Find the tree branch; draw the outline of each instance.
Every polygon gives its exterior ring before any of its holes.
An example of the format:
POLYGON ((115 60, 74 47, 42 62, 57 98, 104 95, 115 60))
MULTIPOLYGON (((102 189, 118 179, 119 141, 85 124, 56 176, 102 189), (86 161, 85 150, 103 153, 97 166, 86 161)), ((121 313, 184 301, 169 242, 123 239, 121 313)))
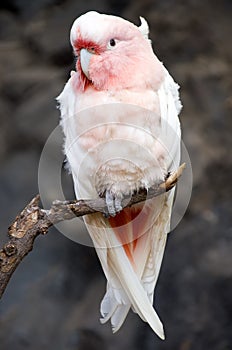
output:
MULTIPOLYGON (((0 299, 3 294, 10 279, 14 271, 23 259, 33 248, 34 240, 38 235, 48 233, 48 228, 61 221, 73 219, 73 218, 98 212, 107 213, 106 203, 104 198, 100 198, 93 200, 56 201, 53 202, 51 208, 48 210, 40 209, 39 204, 40 198, 38 194, 23 210, 16 218, 12 225, 9 227, 8 232, 9 240, 0 251, 0 299)), ((157 183, 147 190, 142 188, 129 199, 125 198, 123 202, 123 207, 128 207, 132 205, 160 195, 170 190, 175 186, 185 167, 183 163, 174 174, 168 174, 166 180, 163 182, 157 183)))

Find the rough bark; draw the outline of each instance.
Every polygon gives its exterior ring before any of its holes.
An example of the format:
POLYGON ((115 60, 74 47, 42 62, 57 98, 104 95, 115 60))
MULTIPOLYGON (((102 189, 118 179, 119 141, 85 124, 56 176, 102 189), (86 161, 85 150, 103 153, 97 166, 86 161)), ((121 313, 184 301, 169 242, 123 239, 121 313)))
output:
MULTIPOLYGON (((37 194, 16 218, 8 230, 9 241, 6 243, 0 251, 0 299, 3 294, 10 279, 14 271, 23 259, 33 248, 34 241, 37 236, 41 234, 46 234, 51 226, 61 221, 73 219, 75 217, 91 214, 97 212, 101 212, 106 215, 107 211, 106 203, 104 198, 100 198, 91 200, 55 201, 52 204, 51 208, 48 210, 40 209, 39 204, 40 198, 37 194)), ((128 207, 132 205, 160 195, 170 190, 175 186, 185 167, 183 163, 174 174, 168 174, 164 182, 156 183, 147 190, 142 188, 129 199, 127 197, 123 202, 123 208, 128 207)))

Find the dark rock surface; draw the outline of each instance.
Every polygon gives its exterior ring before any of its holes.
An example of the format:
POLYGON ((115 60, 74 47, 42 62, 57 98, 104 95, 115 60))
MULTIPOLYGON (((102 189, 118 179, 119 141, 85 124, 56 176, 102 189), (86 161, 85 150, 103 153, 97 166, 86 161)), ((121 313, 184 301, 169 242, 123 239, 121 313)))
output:
MULTIPOLYGON (((6 240, 5 231, 16 215, 38 191, 37 170, 41 151, 47 138, 58 123, 59 117, 54 98, 59 94, 73 66, 73 57, 69 42, 69 30, 73 20, 82 13, 91 9, 120 15, 138 24, 140 14, 149 21, 154 50, 181 86, 181 96, 184 106, 181 117, 184 141, 188 149, 192 163, 194 184, 191 201, 186 215, 175 231, 170 235, 156 292, 156 307, 164 323, 167 339, 163 342, 132 312, 117 335, 111 335, 110 325, 99 325, 99 304, 105 290, 105 280, 94 250, 71 241, 54 229, 47 236, 38 238, 34 249, 16 271, 0 304, 0 349, 89 350, 135 350, 139 349, 180 350, 232 350, 232 253, 231 158, 232 66, 231 26, 232 6, 231 0, 142 1, 138 0, 108 1, 47 0, 25 1, 12 0, 1 2, 0 21, 0 190, 1 242, 6 240)), ((64 181, 70 184, 70 178, 66 173, 64 181)))

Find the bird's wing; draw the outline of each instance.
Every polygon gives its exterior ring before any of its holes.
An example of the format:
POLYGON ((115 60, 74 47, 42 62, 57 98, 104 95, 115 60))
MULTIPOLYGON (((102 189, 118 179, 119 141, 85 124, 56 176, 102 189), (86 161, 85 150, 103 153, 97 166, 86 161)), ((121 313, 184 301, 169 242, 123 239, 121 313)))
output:
MULTIPOLYGON (((166 167, 168 171, 172 172, 179 166, 180 158, 180 139, 181 135, 180 124, 178 116, 182 106, 179 97, 178 86, 166 70, 166 77, 158 92, 161 114, 161 138, 168 152, 167 162, 166 167)), ((162 261, 166 243, 167 235, 170 229, 170 222, 175 188, 168 193, 166 195, 164 204, 159 216, 153 227, 150 237, 150 246, 151 248, 148 257, 146 266, 142 276, 142 283, 150 298, 151 302, 153 301, 154 290, 158 277, 162 261)))
POLYGON ((180 159, 180 147, 181 135, 180 122, 178 116, 181 110, 182 106, 181 102, 179 98, 179 86, 175 83, 173 79, 170 75, 166 69, 166 76, 163 83, 158 90, 158 94, 160 106, 161 120, 161 137, 164 144, 167 150, 169 155, 166 166, 168 171, 172 171, 176 169, 179 165, 180 159))
MULTIPOLYGON (((161 115, 161 138, 168 152, 167 162, 166 167, 168 171, 172 172, 179 166, 180 158, 180 141, 181 133, 178 115, 182 107, 179 97, 179 87, 166 70, 166 77, 158 92, 161 115)), ((151 249, 147 261, 146 267, 143 274, 142 279, 143 284, 152 302, 153 298, 154 290, 158 277, 163 257, 167 236, 170 229, 170 222, 175 189, 172 189, 166 196, 164 205, 158 219, 153 227, 152 233, 150 236, 151 249)))

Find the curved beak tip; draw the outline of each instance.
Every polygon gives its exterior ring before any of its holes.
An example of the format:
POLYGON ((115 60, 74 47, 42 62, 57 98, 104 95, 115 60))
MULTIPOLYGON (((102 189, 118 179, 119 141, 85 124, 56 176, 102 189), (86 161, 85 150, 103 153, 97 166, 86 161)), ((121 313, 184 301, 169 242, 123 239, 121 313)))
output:
POLYGON ((88 50, 83 48, 80 52, 80 60, 81 68, 86 77, 90 80, 91 80, 89 74, 89 66, 92 55, 88 50))

